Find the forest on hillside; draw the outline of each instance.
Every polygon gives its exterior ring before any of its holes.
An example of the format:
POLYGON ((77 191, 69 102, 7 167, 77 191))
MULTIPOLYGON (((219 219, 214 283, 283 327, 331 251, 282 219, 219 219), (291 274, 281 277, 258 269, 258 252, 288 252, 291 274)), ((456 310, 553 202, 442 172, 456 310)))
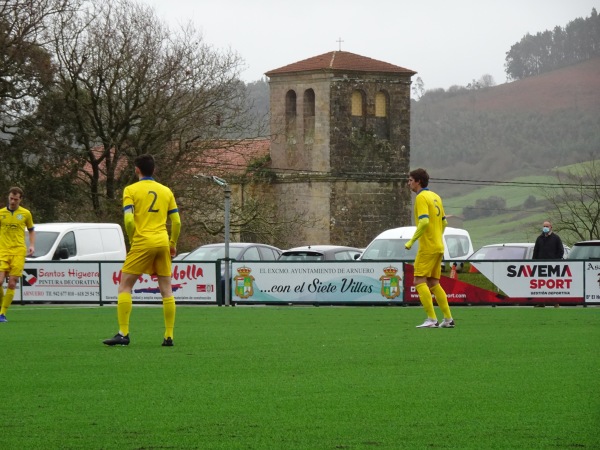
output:
POLYGON ((508 52, 505 61, 505 69, 508 79, 517 80, 537 75, 600 56, 600 17, 594 7, 589 18, 578 18, 570 22, 564 27, 556 26, 554 29, 536 33, 535 35, 527 34, 519 42, 514 44, 508 52))

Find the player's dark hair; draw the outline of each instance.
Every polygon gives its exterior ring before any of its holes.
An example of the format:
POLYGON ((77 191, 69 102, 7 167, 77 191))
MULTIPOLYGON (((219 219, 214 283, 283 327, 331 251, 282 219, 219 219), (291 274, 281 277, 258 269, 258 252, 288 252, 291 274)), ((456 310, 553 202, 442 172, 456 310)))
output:
POLYGON ((135 166, 140 170, 141 174, 145 177, 150 177, 153 175, 155 167, 155 161, 152 155, 148 154, 142 154, 137 157, 134 161, 135 166))
POLYGON ((19 194, 22 200, 23 196, 24 198, 24 193, 22 189, 18 187, 11 187, 9 190, 9 194, 19 194))
POLYGON ((426 170, 421 168, 416 169, 409 172, 409 176, 415 180, 416 181, 420 182, 420 186, 423 188, 427 188, 429 181, 429 175, 426 170))

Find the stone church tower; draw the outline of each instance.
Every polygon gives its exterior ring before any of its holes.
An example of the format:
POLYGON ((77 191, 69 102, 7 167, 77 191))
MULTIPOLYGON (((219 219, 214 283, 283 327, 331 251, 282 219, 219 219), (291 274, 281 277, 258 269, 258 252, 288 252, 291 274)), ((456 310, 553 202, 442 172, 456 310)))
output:
POLYGON ((411 196, 406 184, 410 153, 410 92, 411 78, 416 72, 384 62, 343 51, 334 51, 269 71, 271 124, 271 168, 277 175, 273 188, 280 213, 289 218, 300 215, 310 222, 291 239, 295 245, 332 244, 364 247, 380 232, 386 229, 411 224, 411 196))

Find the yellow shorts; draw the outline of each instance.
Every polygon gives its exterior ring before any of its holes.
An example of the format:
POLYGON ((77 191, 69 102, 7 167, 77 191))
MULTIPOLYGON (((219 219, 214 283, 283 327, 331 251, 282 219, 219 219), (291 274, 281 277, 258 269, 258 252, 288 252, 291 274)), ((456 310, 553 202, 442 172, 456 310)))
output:
POLYGON ((162 247, 135 249, 131 249, 127 255, 124 264, 122 268, 122 272, 137 275, 145 274, 161 276, 172 276, 171 265, 170 247, 166 246, 162 247))
POLYGON ((443 253, 422 253, 418 250, 417 253, 414 264, 414 277, 424 277, 440 279, 441 275, 441 266, 443 258, 443 253))
POLYGON ((4 255, 0 261, 0 272, 8 272, 9 276, 16 277, 20 277, 23 271, 25 263, 25 257, 22 255, 4 255))

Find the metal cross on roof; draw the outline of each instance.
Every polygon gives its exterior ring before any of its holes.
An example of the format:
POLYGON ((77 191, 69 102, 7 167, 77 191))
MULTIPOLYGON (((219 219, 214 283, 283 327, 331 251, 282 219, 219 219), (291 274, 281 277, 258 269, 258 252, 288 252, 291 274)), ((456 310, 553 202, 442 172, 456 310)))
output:
POLYGON ((339 46, 339 51, 341 51, 341 43, 344 42, 341 38, 341 37, 335 42, 338 42, 339 46))

